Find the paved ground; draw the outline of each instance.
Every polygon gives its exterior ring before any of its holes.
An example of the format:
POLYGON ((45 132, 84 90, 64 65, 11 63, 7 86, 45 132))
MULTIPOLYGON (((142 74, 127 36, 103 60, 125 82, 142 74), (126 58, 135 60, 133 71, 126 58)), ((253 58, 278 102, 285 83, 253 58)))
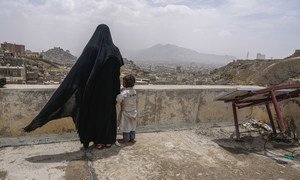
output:
POLYGON ((300 147, 284 143, 277 143, 267 142, 259 136, 250 136, 244 137, 243 142, 237 142, 229 138, 232 129, 220 128, 203 128, 195 130, 176 131, 152 133, 141 133, 137 134, 137 143, 130 145, 120 147, 115 145, 109 149, 97 150, 92 147, 87 150, 81 150, 81 144, 76 140, 72 140, 65 142, 42 144, 5 147, 0 148, 0 179, 110 179, 300 179, 300 161, 296 154, 300 152, 300 147))

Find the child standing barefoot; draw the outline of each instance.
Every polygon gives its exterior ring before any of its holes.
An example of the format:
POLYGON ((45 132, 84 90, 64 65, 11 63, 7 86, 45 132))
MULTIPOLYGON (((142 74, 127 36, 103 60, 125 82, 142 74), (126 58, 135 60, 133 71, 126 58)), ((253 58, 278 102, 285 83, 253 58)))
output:
POLYGON ((132 75, 127 75, 123 77, 123 87, 124 87, 121 91, 121 92, 117 97, 117 101, 120 103, 121 107, 120 117, 121 119, 120 125, 120 129, 123 134, 123 139, 119 140, 119 143, 133 142, 134 144, 135 140, 135 133, 137 122, 136 118, 137 116, 136 94, 136 92, 133 88, 133 87, 135 83, 135 77, 132 75))

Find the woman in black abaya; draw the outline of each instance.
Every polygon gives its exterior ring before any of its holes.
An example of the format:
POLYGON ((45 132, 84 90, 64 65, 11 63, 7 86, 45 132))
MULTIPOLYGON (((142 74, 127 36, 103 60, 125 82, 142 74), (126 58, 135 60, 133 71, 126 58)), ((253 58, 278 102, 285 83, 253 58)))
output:
POLYGON ((24 128, 24 131, 30 132, 52 120, 70 116, 72 117, 78 131, 81 143, 82 143, 86 149, 91 141, 99 148, 113 144, 116 140, 116 111, 115 106, 116 100, 116 96, 120 91, 120 82, 119 78, 120 72, 120 68, 123 64, 123 60, 118 48, 113 43, 108 25, 101 24, 97 28, 84 49, 81 55, 64 80, 38 115, 33 120, 29 125, 24 128))

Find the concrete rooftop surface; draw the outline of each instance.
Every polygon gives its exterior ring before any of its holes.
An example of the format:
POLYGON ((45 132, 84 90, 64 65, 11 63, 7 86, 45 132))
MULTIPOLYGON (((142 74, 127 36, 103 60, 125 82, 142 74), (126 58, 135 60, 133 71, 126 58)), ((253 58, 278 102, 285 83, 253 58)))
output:
POLYGON ((78 140, 70 138, 66 140, 63 135, 61 140, 57 139, 53 142, 43 144, 41 140, 37 145, 32 143, 29 136, 19 141, 24 145, 13 144, 13 139, 0 138, 0 142, 10 141, 12 144, 0 148, 0 179, 79 179, 300 179, 300 164, 299 157, 294 158, 284 157, 286 155, 296 155, 300 150, 298 146, 282 143, 269 142, 259 135, 245 135, 240 143, 229 137, 233 131, 233 127, 215 127, 213 128, 197 128, 189 130, 143 133, 137 133, 137 143, 122 146, 114 145, 110 148, 99 150, 92 147, 86 150, 82 149, 82 146, 78 140))

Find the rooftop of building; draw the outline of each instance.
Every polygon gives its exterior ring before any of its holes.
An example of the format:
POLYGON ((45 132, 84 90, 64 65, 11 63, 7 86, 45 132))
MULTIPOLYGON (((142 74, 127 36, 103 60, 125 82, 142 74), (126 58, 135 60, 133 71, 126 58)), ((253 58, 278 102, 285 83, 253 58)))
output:
MULTIPOLYGON (((12 129, 19 132, 26 122, 36 115, 49 96, 59 85, 8 85, 0 90, 0 94, 11 98, 4 98, 0 103, 0 120, 0 134, 0 179, 297 179, 300 175, 300 165, 299 144, 270 141, 267 136, 263 136, 256 132, 243 133, 241 141, 234 140, 231 109, 222 102, 216 102, 212 99, 221 92, 238 88, 254 88, 258 86, 213 86, 199 85, 195 86, 181 85, 141 85, 134 87, 141 90, 141 102, 139 107, 144 114, 140 114, 141 125, 138 129, 136 138, 137 142, 126 146, 114 145, 110 148, 99 150, 92 146, 88 149, 84 150, 78 139, 78 135, 73 131, 67 131, 66 124, 58 125, 48 124, 36 131, 44 129, 45 133, 35 134, 20 134, 20 136, 11 136, 3 137, 6 130, 12 129), (51 128, 57 129, 61 128, 65 129, 54 134, 49 134, 51 128), (202 120, 198 123, 191 123, 183 128, 183 122, 202 120), (229 116, 231 120, 223 125, 220 120, 229 116), (155 90, 155 93, 147 93, 151 90, 155 90), (150 126, 141 127, 143 123, 150 126), (38 90, 33 93, 27 93, 34 90, 38 90), (200 94, 202 98, 195 98, 200 94)), ((244 115, 248 118, 254 116, 256 111, 249 108, 249 112, 239 113, 239 119, 244 115)), ((300 106, 296 102, 296 107, 294 111, 298 114, 300 106)), ((121 138, 120 133, 117 138, 121 138)), ((51 121, 55 123, 60 121, 51 121)))
MULTIPOLYGON (((48 140, 55 139, 49 135, 40 136, 38 141, 32 137, 28 137, 18 140, 24 144, 20 146, 14 145, 0 148, 0 179, 298 179, 300 175, 300 161, 295 159, 284 158, 284 154, 294 151, 295 147, 290 146, 285 149, 277 144, 268 143, 264 146, 265 140, 259 136, 245 136, 242 143, 229 138, 232 131, 232 127, 211 127, 207 128, 199 127, 190 130, 144 133, 137 133, 137 143, 123 146, 114 145, 110 148, 100 150, 96 149, 92 146, 85 151, 75 135, 66 135, 62 134, 56 137, 56 140, 51 142, 48 140)), ((1 143, 5 142, 4 138, 0 138, 1 143)), ((6 139, 6 140, 12 142, 14 138, 6 139)))

